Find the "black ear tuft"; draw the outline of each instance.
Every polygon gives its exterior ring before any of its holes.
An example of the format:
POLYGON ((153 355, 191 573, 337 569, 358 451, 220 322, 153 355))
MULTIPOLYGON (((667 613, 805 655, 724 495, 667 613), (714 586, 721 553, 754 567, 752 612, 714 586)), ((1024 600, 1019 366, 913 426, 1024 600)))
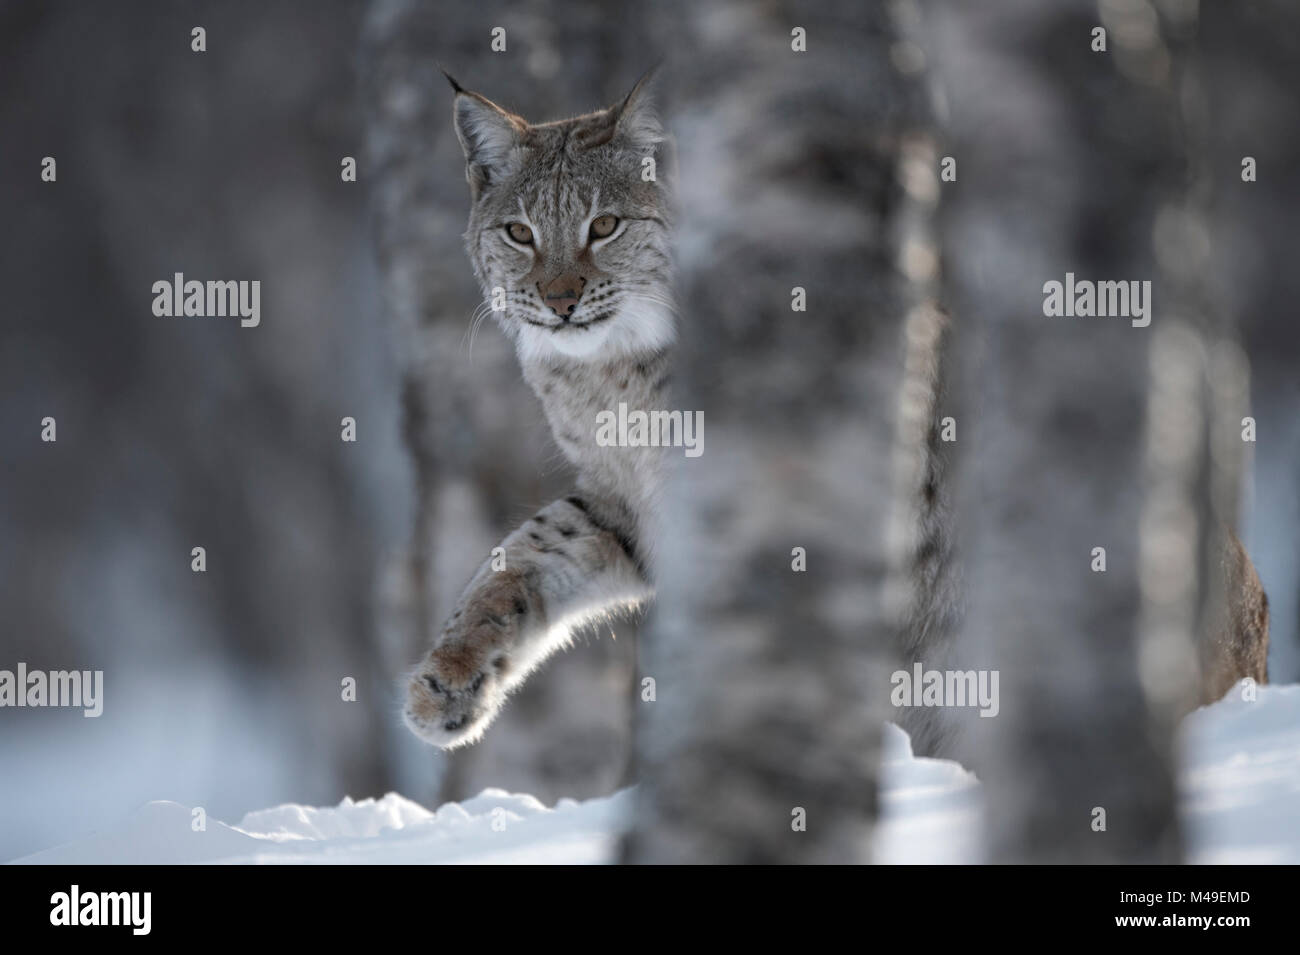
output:
POLYGON ((444 69, 440 68, 440 70, 446 78, 455 92, 460 93, 466 92, 464 88, 444 69))

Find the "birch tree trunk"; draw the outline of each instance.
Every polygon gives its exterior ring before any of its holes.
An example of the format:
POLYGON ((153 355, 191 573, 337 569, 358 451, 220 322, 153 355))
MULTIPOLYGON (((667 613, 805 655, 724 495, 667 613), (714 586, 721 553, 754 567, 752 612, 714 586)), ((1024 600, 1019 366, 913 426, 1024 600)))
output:
POLYGON ((1075 4, 1031 8, 1009 0, 968 9, 951 3, 932 7, 936 51, 949 97, 948 145, 960 172, 945 198, 949 289, 955 314, 960 475, 958 500, 969 605, 958 642, 964 663, 1000 671, 1000 717, 969 726, 985 783, 992 860, 1020 862, 1172 862, 1182 857, 1174 789, 1174 725, 1195 696, 1196 645, 1221 607, 1222 522, 1232 523, 1240 448, 1224 440, 1235 406, 1229 323, 1198 279, 1211 264, 1203 205, 1212 183, 1195 130, 1196 86, 1185 49, 1196 28, 1186 6, 1075 4), (1044 282, 1066 282, 1068 272, 1080 280, 1152 281, 1151 324, 1126 319, 1046 317, 1044 282), (1094 50, 1094 26, 1106 29, 1107 50, 1094 50))
POLYGON ((668 496, 657 603, 642 675, 654 681, 655 701, 642 703, 640 814, 626 844, 626 859, 637 862, 846 862, 867 860, 894 631, 886 600, 893 441, 904 364, 902 331, 911 292, 897 267, 899 210, 905 205, 898 167, 911 134, 926 123, 925 97, 915 77, 905 76, 890 56, 915 69, 883 8, 843 2, 794 11, 737 2, 677 4, 658 19, 673 39, 666 76, 670 122, 679 139, 683 315, 680 406, 705 413, 705 451, 683 462, 668 496), (794 51, 804 33, 807 52, 794 51))

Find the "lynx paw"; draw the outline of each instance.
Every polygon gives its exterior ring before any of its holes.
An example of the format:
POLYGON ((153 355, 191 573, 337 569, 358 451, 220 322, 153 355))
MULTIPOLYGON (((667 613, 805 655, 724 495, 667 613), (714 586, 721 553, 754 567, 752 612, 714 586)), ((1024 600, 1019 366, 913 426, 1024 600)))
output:
POLYGON ((515 672, 514 655, 527 613, 527 601, 510 580, 495 575, 454 613, 436 645, 413 672, 407 686, 403 720, 418 737, 441 748, 452 748, 477 741, 500 710, 515 672))

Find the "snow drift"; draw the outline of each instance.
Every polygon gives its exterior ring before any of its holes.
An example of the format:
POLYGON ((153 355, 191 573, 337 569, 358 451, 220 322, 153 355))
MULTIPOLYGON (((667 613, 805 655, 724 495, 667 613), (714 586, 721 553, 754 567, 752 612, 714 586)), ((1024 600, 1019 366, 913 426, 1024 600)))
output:
MULTIPOLYGON (((35 864, 160 864, 604 863, 613 861, 621 829, 634 810, 634 789, 582 802, 562 800, 550 809, 531 796, 488 788, 474 798, 431 811, 393 792, 380 799, 344 800, 334 808, 285 805, 249 813, 233 826, 209 818, 203 830, 195 831, 195 811, 174 802, 150 802, 113 830, 15 860, 35 864)), ((1179 787, 1193 863, 1300 863, 1300 686, 1258 688, 1256 701, 1245 701, 1239 687, 1218 703, 1192 713, 1181 726, 1185 764, 1179 787)), ((975 776, 953 761, 913 757, 905 732, 890 724, 886 729, 882 783, 882 818, 875 849, 877 861, 889 863, 967 863, 980 861, 980 785, 975 776)))

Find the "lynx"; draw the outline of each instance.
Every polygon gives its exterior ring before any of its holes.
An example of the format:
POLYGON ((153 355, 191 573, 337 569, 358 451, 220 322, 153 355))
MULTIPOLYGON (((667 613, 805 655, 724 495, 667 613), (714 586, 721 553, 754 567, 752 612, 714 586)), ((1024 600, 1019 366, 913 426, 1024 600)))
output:
POLYGON ((454 92, 453 121, 465 158, 471 209, 465 245, 486 298, 505 304, 494 315, 516 347, 524 378, 540 399, 557 444, 578 473, 573 493, 548 505, 508 536, 472 578, 427 656, 411 673, 406 690, 405 722, 419 737, 442 748, 456 747, 479 739, 513 688, 585 623, 636 608, 651 596, 652 512, 660 481, 663 447, 613 445, 595 440, 599 417, 621 407, 648 410, 663 406, 676 327, 670 287, 669 196, 656 177, 643 176, 644 158, 659 156, 665 138, 642 81, 617 105, 566 121, 531 124, 450 79, 454 92))
MULTIPOLYGON (((660 182, 642 175, 645 157, 662 158, 666 140, 642 81, 616 106, 564 121, 533 125, 452 80, 454 128, 463 149, 471 206, 465 245, 486 298, 504 304, 494 315, 516 347, 524 378, 540 399, 555 440, 577 472, 574 492, 544 507, 508 536, 474 575, 428 654, 408 677, 404 721, 419 737, 445 749, 479 740, 514 688, 581 625, 642 606, 652 595, 655 513, 667 444, 599 440, 602 420, 663 407, 675 334, 670 255, 670 196, 660 182)), ((908 661, 943 661, 962 603, 942 485, 942 453, 933 427, 921 516, 923 545, 911 570, 924 585, 901 652, 908 661)), ((1242 676, 1267 681, 1268 604, 1249 558, 1231 534, 1221 563, 1230 599, 1208 645, 1201 648, 1202 702, 1215 701, 1242 676)), ((949 755, 953 732, 929 710, 902 714, 918 754, 949 755)))

